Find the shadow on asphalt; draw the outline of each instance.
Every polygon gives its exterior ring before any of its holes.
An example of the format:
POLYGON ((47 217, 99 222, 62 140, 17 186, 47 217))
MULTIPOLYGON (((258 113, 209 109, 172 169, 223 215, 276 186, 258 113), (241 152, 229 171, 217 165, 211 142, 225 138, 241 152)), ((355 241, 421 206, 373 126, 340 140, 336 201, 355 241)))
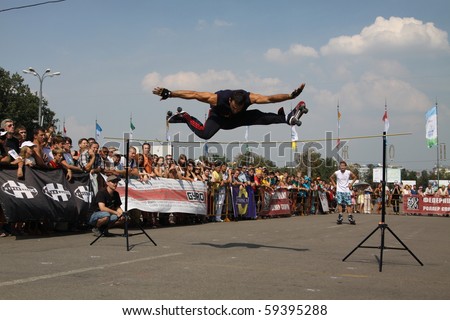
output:
POLYGON ((240 248, 257 249, 262 248, 266 248, 279 249, 296 251, 300 252, 309 251, 309 249, 293 248, 288 247, 272 246, 258 244, 250 243, 229 243, 225 244, 205 243, 193 243, 193 245, 208 246, 220 249, 240 248))

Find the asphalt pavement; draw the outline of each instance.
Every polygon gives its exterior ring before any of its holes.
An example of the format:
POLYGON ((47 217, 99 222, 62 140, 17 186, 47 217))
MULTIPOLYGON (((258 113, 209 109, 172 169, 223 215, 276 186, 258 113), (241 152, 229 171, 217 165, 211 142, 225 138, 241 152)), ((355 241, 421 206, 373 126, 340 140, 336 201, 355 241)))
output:
MULTIPOLYGON (((357 247, 372 231, 376 231, 363 245, 380 247, 382 230, 378 226, 380 215, 355 214, 357 225, 335 224, 337 214, 265 219, 253 221, 228 222, 146 229, 149 236, 156 242, 156 246, 143 234, 137 234, 139 230, 131 230, 129 239, 132 249, 127 251, 125 237, 100 238, 94 245, 89 245, 94 238, 92 233, 62 233, 44 237, 10 237, 0 239, 0 299, 33 299, 86 299, 90 300, 117 299, 194 299, 263 299, 324 300, 347 299, 393 299, 446 300, 450 298, 450 217, 386 215, 386 224, 424 265, 420 265, 409 251, 389 248, 404 248, 388 229, 385 233, 385 247, 381 272, 379 271, 380 249, 357 247), (341 260, 354 249, 358 249, 345 261, 341 260)), ((113 228, 112 233, 121 234, 122 230, 113 228)))

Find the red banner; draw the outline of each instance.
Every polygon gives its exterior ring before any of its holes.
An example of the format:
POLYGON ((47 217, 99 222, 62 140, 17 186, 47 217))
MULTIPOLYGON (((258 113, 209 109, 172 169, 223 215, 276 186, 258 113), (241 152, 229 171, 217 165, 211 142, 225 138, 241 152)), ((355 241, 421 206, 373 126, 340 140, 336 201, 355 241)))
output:
POLYGON ((273 191, 267 188, 262 188, 261 193, 262 191, 262 205, 261 210, 259 214, 262 216, 291 216, 291 211, 289 197, 289 192, 287 189, 281 188, 274 190, 273 191))
MULTIPOLYGON (((131 178, 128 187, 128 210, 133 209, 137 209, 148 212, 176 212, 198 214, 206 215, 206 187, 204 183, 200 182, 190 182, 182 180, 158 178, 152 179, 147 182, 142 182, 131 178)), ((124 209, 125 199, 125 184, 123 180, 118 185, 117 190, 120 194, 123 205, 122 206, 124 209)))
POLYGON ((445 215, 450 213, 450 197, 429 196, 411 195, 404 195, 403 198, 403 212, 411 214, 422 214, 429 215, 427 214, 445 215))

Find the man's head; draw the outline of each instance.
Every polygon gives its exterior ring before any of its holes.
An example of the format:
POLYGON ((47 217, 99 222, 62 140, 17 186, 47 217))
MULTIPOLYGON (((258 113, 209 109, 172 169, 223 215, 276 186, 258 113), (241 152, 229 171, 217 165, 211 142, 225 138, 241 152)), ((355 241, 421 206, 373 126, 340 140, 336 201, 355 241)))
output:
POLYGON ((5 129, 5 131, 9 134, 14 134, 14 129, 15 129, 14 125, 14 121, 10 119, 4 119, 1 123, 1 128, 5 129))
POLYGON ((94 154, 97 154, 99 149, 99 144, 97 142, 93 142, 90 146, 90 150, 92 150, 94 154))
POLYGON ((144 155, 149 156, 150 154, 151 147, 149 143, 148 142, 144 142, 146 143, 143 143, 142 147, 142 151, 144 155))
POLYGON ((347 168, 347 163, 344 161, 340 161, 339 166, 341 172, 344 172, 347 168))
POLYGON ((35 144, 41 145, 44 143, 45 139, 45 132, 43 128, 41 127, 36 127, 33 131, 33 136, 35 144))
POLYGON ((230 107, 233 114, 234 114, 238 113, 244 109, 246 98, 246 92, 243 90, 237 90, 233 91, 231 96, 229 100, 230 107))
POLYGON ((106 182, 108 188, 115 190, 117 186, 118 183, 121 179, 115 175, 109 175, 106 182))

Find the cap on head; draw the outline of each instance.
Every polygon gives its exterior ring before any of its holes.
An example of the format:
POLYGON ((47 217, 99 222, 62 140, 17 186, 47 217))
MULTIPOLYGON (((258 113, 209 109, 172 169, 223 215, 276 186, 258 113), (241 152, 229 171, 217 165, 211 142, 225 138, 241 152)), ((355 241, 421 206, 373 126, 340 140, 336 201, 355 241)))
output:
POLYGON ((31 141, 25 141, 21 144, 20 148, 25 147, 32 147, 37 146, 31 141))
POLYGON ((107 182, 117 182, 121 180, 120 178, 115 175, 110 175, 109 177, 108 175, 107 182))

